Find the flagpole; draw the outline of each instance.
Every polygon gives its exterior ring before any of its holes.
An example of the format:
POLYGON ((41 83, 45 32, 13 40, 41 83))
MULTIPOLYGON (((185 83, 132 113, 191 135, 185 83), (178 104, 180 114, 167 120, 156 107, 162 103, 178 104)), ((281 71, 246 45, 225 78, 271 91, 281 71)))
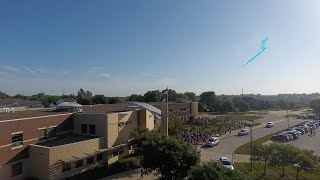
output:
POLYGON ((166 102, 167 100, 166 105, 166 134, 168 137, 168 118, 169 114, 167 113, 169 113, 168 110, 168 106, 169 98, 168 97, 169 93, 168 86, 167 87, 167 93, 166 102))

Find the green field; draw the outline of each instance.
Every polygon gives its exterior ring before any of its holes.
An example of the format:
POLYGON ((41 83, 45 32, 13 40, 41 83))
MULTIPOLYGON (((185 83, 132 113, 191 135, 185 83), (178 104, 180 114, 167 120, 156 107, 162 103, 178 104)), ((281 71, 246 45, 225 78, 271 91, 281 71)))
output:
POLYGON ((260 116, 252 115, 242 115, 236 116, 238 115, 234 115, 232 116, 218 116, 215 118, 222 119, 228 119, 232 120, 247 121, 253 121, 264 117, 261 116, 259 117, 260 116))
MULTIPOLYGON (((246 176, 253 180, 295 180, 296 178, 296 171, 295 167, 291 166, 286 166, 285 169, 285 176, 281 178, 282 172, 282 168, 278 167, 267 167, 266 174, 264 177, 263 172, 263 168, 264 168, 263 164, 254 163, 253 166, 253 171, 250 171, 250 163, 235 163, 235 165, 239 171, 243 173, 246 176)), ((299 180, 316 180, 320 179, 320 174, 318 173, 314 173, 302 171, 300 172, 299 173, 299 180)))

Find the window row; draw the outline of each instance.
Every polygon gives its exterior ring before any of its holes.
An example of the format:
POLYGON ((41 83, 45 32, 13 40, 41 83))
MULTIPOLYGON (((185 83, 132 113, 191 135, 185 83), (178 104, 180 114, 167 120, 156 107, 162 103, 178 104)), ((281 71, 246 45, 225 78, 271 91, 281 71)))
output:
POLYGON ((81 124, 81 132, 82 134, 86 134, 95 135, 96 133, 96 125, 86 124, 81 124))
MULTIPOLYGON (((86 158, 87 159, 82 159, 75 162, 75 168, 79 168, 83 166, 84 165, 84 161, 86 161, 86 165, 89 165, 94 163, 94 159, 96 158, 96 162, 99 162, 103 160, 103 154, 101 153, 95 156, 91 156, 86 158)), ((71 162, 67 163, 63 163, 62 166, 62 172, 66 172, 71 170, 72 169, 71 166, 71 162)))
POLYGON ((120 128, 126 125, 132 124, 132 122, 130 121, 126 121, 128 122, 120 122, 118 123, 118 127, 120 127, 120 128))
POLYGON ((44 141, 46 140, 55 138, 57 134, 56 127, 51 127, 47 128, 42 128, 37 130, 37 136, 39 141, 44 141))

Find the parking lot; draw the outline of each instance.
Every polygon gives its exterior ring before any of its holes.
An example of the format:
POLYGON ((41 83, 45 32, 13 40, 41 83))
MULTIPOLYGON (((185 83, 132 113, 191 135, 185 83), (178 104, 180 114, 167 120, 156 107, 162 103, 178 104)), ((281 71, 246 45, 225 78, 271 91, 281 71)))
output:
POLYGON ((320 127, 318 127, 315 131, 315 135, 310 136, 310 132, 300 136, 300 138, 296 140, 292 141, 286 142, 286 144, 291 144, 301 149, 307 149, 315 151, 316 154, 319 155, 320 155, 320 144, 319 146, 320 138, 320 127))

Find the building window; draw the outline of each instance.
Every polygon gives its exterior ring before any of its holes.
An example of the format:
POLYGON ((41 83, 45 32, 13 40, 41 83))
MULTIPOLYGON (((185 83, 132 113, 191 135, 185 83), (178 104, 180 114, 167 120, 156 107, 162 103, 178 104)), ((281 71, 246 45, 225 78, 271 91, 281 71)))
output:
POLYGON ((172 109, 169 109, 169 112, 172 112, 172 109))
POLYGON ((83 166, 83 160, 78 160, 77 162, 76 160, 75 167, 76 168, 78 168, 83 166))
POLYGON ((11 165, 11 172, 12 176, 16 176, 22 174, 23 172, 23 162, 21 161, 22 162, 15 163, 11 165))
POLYGON ((124 147, 120 147, 119 150, 119 154, 123 154, 124 152, 124 147))
POLYGON ((47 135, 49 139, 52 138, 56 137, 56 127, 50 127, 49 129, 48 127, 47 135))
POLYGON ((98 154, 97 157, 97 161, 101 161, 103 159, 103 155, 102 154, 98 154))
POLYGON ((179 109, 182 111, 186 111, 186 108, 183 107, 179 109))
POLYGON ((182 121, 184 118, 183 116, 180 117, 182 121))
POLYGON ((46 138, 46 129, 38 129, 37 132, 37 136, 39 141, 45 140, 46 138))
POLYGON ((87 165, 90 164, 91 164, 95 161, 94 160, 93 156, 89 157, 87 159, 87 165))
POLYGON ((89 134, 96 134, 96 126, 94 125, 89 125, 89 134))
POLYGON ((119 153, 118 149, 114 149, 112 155, 114 156, 112 157, 117 156, 119 155, 119 153))
POLYGON ((87 124, 81 124, 81 133, 83 134, 87 134, 88 133, 87 130, 87 124))
POLYGON ((12 147, 16 147, 23 146, 23 134, 22 132, 20 133, 16 133, 12 134, 12 147))
POLYGON ((71 169, 71 163, 63 163, 62 166, 62 172, 70 171, 71 169))

